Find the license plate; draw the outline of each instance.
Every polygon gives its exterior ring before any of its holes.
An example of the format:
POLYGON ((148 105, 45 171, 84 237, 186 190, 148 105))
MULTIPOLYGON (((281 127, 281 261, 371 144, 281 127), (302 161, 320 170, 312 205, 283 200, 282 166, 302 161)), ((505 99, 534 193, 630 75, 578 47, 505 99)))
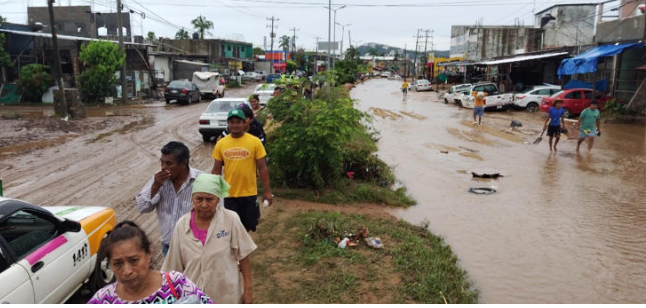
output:
POLYGON ((225 120, 219 120, 218 123, 219 126, 227 126, 227 121, 225 120))
POLYGON ((179 91, 175 90, 172 90, 171 93, 176 93, 179 91))

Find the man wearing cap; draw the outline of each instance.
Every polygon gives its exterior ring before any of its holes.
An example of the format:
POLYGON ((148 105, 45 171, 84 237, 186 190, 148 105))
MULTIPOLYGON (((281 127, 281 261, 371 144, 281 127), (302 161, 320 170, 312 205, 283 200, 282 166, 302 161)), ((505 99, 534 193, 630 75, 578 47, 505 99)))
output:
POLYGON ((210 297, 223 304, 253 303, 250 255, 257 247, 243 226, 237 214, 222 207, 219 202, 221 198, 226 198, 231 187, 221 176, 217 175, 202 173, 194 181, 192 187, 192 210, 180 218, 174 230, 169 252, 162 266, 163 272, 176 271, 184 273, 190 280, 194 282, 210 297))
MULTIPOLYGON (((243 103, 239 105, 237 109, 242 110, 245 116, 245 126, 244 131, 256 137, 261 141, 263 145, 265 145, 266 139, 266 135, 262 125, 255 119, 253 110, 247 105, 243 103)), ((221 134, 218 138, 218 141, 230 134, 228 127, 221 134)))
POLYGON ((224 207, 237 213, 247 231, 255 231, 260 217, 260 211, 257 200, 258 199, 256 169, 265 187, 264 198, 271 206, 273 199, 270 185, 269 174, 265 159, 266 152, 260 139, 245 132, 245 121, 246 117, 243 111, 239 109, 233 109, 228 113, 227 121, 230 134, 218 141, 213 151, 214 164, 211 174, 221 175, 224 168, 224 177, 231 186, 229 197, 224 199, 224 207))

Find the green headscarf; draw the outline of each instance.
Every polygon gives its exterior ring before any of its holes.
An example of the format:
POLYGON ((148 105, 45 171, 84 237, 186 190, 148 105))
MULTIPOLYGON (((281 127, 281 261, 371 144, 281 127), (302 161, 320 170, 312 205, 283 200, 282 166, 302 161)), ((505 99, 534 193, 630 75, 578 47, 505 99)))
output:
POLYGON ((192 193, 202 192, 211 194, 216 196, 221 199, 225 198, 229 196, 228 191, 230 188, 230 186, 225 180, 222 176, 206 173, 200 173, 196 178, 193 183, 192 193))

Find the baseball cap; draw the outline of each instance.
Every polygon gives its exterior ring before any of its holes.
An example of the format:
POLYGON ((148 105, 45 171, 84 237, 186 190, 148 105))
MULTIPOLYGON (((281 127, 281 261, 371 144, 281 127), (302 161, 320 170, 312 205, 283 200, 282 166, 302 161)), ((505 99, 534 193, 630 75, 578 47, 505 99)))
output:
POLYGON ((252 109, 251 109, 249 105, 243 103, 238 106, 239 111, 240 110, 242 110, 246 118, 252 118, 254 117, 254 113, 252 109))
POLYGON ((243 120, 245 120, 245 115, 243 111, 239 109, 232 109, 228 114, 227 119, 229 119, 233 117, 237 117, 243 120))

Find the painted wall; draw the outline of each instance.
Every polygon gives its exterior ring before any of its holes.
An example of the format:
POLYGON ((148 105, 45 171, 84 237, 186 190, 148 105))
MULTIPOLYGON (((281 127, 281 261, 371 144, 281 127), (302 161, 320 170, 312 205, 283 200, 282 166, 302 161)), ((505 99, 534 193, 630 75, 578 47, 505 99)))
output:
POLYGON ((585 45, 593 43, 595 22, 597 21, 597 15, 596 4, 587 5, 555 6, 547 10, 538 13, 535 17, 535 26, 540 28, 540 21, 541 17, 549 13, 556 18, 543 27, 544 32, 542 35, 542 49, 558 48, 559 47, 585 45))

